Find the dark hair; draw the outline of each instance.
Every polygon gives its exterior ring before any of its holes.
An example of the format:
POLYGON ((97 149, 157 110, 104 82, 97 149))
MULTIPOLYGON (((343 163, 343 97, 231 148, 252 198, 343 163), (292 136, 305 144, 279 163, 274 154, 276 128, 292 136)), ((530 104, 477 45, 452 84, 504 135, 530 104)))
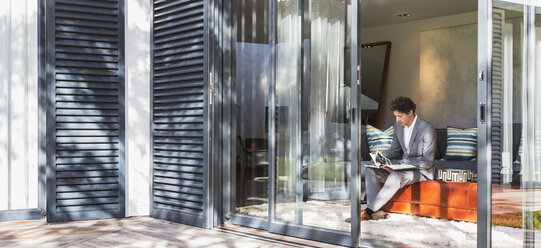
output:
POLYGON ((392 111, 397 111, 402 113, 409 114, 410 110, 414 113, 415 113, 416 108, 416 104, 409 98, 400 96, 396 98, 391 102, 390 109, 392 111))

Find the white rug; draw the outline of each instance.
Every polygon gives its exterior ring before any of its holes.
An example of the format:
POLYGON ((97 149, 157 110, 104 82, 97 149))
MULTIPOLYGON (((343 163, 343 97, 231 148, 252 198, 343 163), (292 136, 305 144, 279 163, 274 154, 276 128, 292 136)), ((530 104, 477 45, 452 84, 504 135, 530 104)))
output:
MULTIPOLYGON (((391 213, 387 219, 365 221, 361 222, 361 239, 383 240, 402 243, 414 247, 437 247, 441 246, 452 247, 477 247, 477 223, 422 217, 391 213)), ((346 218, 350 217, 350 208, 347 203, 338 202, 310 201, 302 203, 303 213, 303 225, 314 226, 350 232, 350 224, 345 222, 346 218)), ((521 247, 523 243, 523 229, 499 226, 494 226, 492 232, 493 247, 521 247)), ((295 203, 277 203, 276 208, 276 218, 279 220, 293 222, 295 218, 295 203)), ((237 208, 238 213, 264 217, 268 215, 267 204, 257 205, 237 208)), ((538 231, 535 236, 541 235, 538 231)))

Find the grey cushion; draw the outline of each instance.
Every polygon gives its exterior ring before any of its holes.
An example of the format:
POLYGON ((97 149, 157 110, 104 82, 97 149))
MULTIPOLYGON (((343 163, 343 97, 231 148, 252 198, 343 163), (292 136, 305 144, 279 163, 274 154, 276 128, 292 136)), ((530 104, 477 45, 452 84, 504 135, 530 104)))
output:
POLYGON ((455 161, 435 160, 437 169, 454 169, 467 170, 471 170, 475 172, 477 171, 477 161, 455 161))
POLYGON ((447 144, 447 129, 436 129, 436 135, 437 139, 436 144, 437 144, 435 158, 437 160, 443 158, 446 152, 447 144))

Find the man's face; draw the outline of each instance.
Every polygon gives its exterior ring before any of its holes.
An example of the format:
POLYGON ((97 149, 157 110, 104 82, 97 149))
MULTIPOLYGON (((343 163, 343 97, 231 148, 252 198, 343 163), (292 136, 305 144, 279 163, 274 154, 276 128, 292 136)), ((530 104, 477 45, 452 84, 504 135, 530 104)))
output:
POLYGON ((409 111, 409 113, 404 113, 396 110, 395 109, 394 114, 396 118, 396 122, 400 123, 401 125, 409 127, 412 124, 415 117, 412 110, 409 111))

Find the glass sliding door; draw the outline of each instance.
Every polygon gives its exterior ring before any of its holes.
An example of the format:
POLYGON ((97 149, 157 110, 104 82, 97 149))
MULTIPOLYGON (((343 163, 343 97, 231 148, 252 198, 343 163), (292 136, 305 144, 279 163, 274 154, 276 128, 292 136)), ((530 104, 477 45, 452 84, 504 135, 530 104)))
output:
POLYGON ((350 233, 354 233, 350 224, 345 219, 359 214, 352 210, 352 202, 356 202, 353 191, 360 190, 352 182, 351 170, 357 170, 357 161, 355 157, 356 137, 351 135, 357 131, 353 120, 356 103, 355 75, 356 55, 352 60, 352 55, 357 49, 350 49, 355 42, 352 33, 352 19, 356 23, 356 2, 334 0, 330 1, 316 0, 311 1, 285 0, 276 2, 275 41, 274 45, 275 63, 275 74, 273 118, 274 123, 273 186, 271 217, 271 231, 335 243, 351 245, 350 233))
POLYGON ((537 1, 518 0, 508 1, 492 1, 492 55, 492 88, 501 88, 501 91, 495 91, 489 92, 493 104, 501 102, 502 115, 500 119, 492 110, 491 127, 491 140, 500 140, 502 145, 492 145, 492 166, 496 165, 501 168, 501 173, 492 176, 501 178, 500 183, 493 183, 491 187, 491 243, 493 247, 538 247, 541 243, 541 100, 539 96, 541 92, 541 80, 539 72, 541 68, 541 4, 537 1), (505 237, 496 234, 504 232, 505 237))
MULTIPOLYGON (((269 2, 253 0, 234 1, 233 8, 235 18, 232 41, 232 76, 231 131, 231 142, 232 158, 230 175, 232 176, 231 180, 230 213, 257 217, 268 218, 268 172, 269 168, 268 157, 268 113, 267 101, 269 90, 269 75, 271 71, 270 65, 271 59, 271 47, 269 43, 269 2)), ((256 227, 266 227, 262 224, 256 227)))
POLYGON ((266 229, 272 232, 346 245, 357 245, 355 232, 359 227, 359 223, 354 221, 353 225, 344 220, 352 216, 358 221, 358 199, 359 186, 352 175, 358 171, 356 155, 357 143, 356 113, 357 95, 356 46, 357 2, 337 0, 273 0, 269 1, 247 0, 233 1, 234 18, 231 41, 232 74, 230 111, 231 119, 229 178, 224 185, 230 191, 226 215, 231 223, 266 229))

